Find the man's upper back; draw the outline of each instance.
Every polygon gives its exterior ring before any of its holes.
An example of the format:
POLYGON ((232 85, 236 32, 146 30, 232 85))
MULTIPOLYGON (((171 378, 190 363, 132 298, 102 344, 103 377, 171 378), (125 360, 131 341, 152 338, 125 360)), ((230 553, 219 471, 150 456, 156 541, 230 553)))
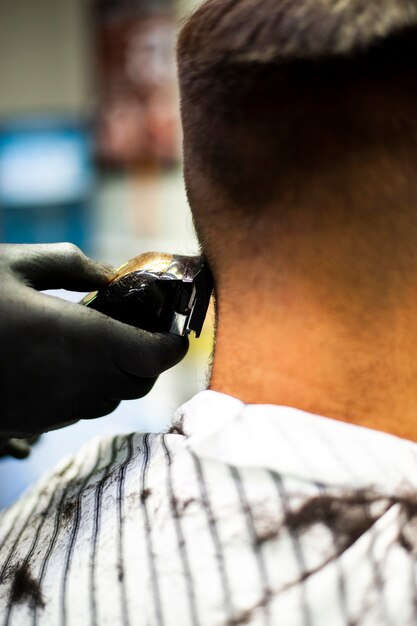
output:
POLYGON ((0 606, 4 624, 113 624, 219 625, 258 624, 308 625, 313 624, 414 624, 417 620, 417 592, 415 587, 417 450, 415 444, 362 428, 353 427, 284 407, 244 405, 236 399, 205 391, 179 410, 170 434, 120 436, 89 445, 4 513, 0 523, 0 606))

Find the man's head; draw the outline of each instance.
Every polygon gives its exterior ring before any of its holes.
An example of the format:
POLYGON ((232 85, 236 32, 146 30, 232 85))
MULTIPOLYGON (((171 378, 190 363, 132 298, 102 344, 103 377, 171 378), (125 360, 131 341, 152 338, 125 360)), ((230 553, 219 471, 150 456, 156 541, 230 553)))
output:
POLYGON ((354 220, 372 221, 377 216, 382 228, 388 229, 384 215, 412 211, 417 200, 417 0, 208 0, 191 17, 182 29, 177 49, 182 105, 186 185, 198 232, 217 277, 247 251, 252 260, 268 258, 286 237, 305 231, 342 229, 354 220))

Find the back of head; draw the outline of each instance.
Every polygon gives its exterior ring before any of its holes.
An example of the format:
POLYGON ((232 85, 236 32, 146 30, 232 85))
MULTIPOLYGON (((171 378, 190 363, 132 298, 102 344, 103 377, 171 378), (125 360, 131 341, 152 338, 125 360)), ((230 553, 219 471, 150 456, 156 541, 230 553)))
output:
POLYGON ((322 218, 337 223, 362 216, 414 206, 417 199, 414 165, 417 161, 417 0, 208 0, 190 18, 183 28, 179 39, 178 60, 182 105, 186 184, 198 231, 215 270, 228 250, 248 246, 253 254, 264 254, 260 240, 270 243, 278 233, 322 218), (230 240, 239 240, 237 247, 227 245, 230 240))

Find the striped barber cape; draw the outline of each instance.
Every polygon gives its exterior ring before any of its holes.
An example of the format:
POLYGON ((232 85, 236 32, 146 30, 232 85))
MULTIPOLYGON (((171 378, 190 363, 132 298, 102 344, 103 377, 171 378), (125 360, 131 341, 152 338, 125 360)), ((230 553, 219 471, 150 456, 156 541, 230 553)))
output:
POLYGON ((169 433, 124 435, 94 442, 58 467, 0 517, 0 622, 5 626, 84 626, 88 625, 135 626, 314 626, 392 626, 417 624, 417 445, 408 441, 286 407, 247 405, 226 395, 205 390, 178 410, 169 433))

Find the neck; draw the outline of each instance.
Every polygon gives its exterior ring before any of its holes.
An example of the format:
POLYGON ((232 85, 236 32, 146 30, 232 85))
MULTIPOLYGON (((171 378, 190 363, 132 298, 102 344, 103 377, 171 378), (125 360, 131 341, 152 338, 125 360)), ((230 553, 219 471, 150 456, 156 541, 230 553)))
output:
POLYGON ((364 267, 361 254, 349 255, 339 241, 333 250, 317 246, 314 254, 309 254, 306 241, 306 251, 298 271, 284 272, 286 253, 273 269, 248 275, 246 266, 240 277, 237 267, 231 280, 226 276, 217 284, 217 326, 215 352, 210 385, 211 389, 238 397, 246 403, 267 403, 290 406, 332 418, 379 430, 417 441, 417 296, 409 285, 417 284, 417 271, 410 277, 410 252, 407 264, 394 264, 395 255, 375 254, 379 267, 364 267))

